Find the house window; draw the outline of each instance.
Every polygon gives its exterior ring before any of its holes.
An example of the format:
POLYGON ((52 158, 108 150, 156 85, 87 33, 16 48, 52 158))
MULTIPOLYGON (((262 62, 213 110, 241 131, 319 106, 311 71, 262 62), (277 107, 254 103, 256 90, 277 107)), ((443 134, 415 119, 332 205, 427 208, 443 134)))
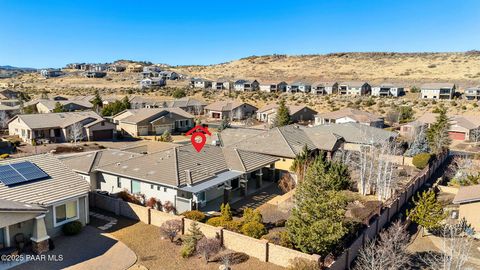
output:
POLYGON ((151 185, 151 189, 154 189, 154 185, 152 183, 151 185))
POLYGON ((157 186, 157 190, 160 191, 160 186, 157 186))
POLYGON ((117 188, 122 188, 121 181, 120 177, 117 177, 117 188))
POLYGON ((78 211, 79 213, 78 205, 78 200, 73 200, 75 201, 71 201, 58 205, 57 204, 54 208, 54 226, 56 227, 77 219, 78 219, 78 211))
POLYGON ((164 192, 167 192, 167 188, 165 186, 164 188, 164 192))

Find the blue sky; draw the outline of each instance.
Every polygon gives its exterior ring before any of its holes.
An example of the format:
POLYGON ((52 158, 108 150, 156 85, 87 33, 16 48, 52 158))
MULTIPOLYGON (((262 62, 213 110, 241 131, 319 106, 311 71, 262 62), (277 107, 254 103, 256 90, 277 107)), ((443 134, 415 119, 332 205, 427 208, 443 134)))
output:
POLYGON ((419 52, 428 51, 461 51, 480 49, 480 1, 472 0, 451 1, 441 0, 398 0, 302 1, 263 0, 183 1, 120 1, 58 1, 0 0, 0 65, 10 65, 26 67, 60 67, 71 62, 108 62, 120 59, 145 60, 176 65, 193 64, 216 64, 252 55, 279 54, 320 54, 334 52, 373 51, 419 52))

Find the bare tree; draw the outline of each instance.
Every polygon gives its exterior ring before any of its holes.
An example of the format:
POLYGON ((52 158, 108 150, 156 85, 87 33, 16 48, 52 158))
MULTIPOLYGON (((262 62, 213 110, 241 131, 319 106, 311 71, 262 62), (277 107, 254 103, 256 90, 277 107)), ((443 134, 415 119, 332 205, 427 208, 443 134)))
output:
POLYGON ((406 250, 409 240, 409 236, 405 229, 404 225, 399 221, 392 224, 388 229, 381 232, 378 239, 368 242, 360 252, 357 258, 355 270, 395 270, 406 269, 410 266, 411 262, 410 256, 406 250))
POLYGON ((168 220, 160 226, 160 234, 167 238, 172 242, 174 242, 173 241, 179 232, 181 232, 182 228, 182 221, 180 220, 168 220))
POLYGON ((4 111, 0 111, 0 126, 3 130, 4 129, 7 127, 7 124, 10 118, 9 118, 8 114, 4 111))
POLYGON ((72 124, 70 128, 68 138, 69 136, 70 141, 73 141, 75 145, 76 145, 78 141, 80 141, 84 139, 83 126, 84 125, 80 122, 75 122, 77 123, 72 124))
POLYGON ((196 251, 203 256, 205 260, 207 263, 211 256, 217 253, 221 250, 221 243, 219 239, 214 238, 208 239, 210 238, 203 237, 203 238, 199 240, 196 247, 196 251))

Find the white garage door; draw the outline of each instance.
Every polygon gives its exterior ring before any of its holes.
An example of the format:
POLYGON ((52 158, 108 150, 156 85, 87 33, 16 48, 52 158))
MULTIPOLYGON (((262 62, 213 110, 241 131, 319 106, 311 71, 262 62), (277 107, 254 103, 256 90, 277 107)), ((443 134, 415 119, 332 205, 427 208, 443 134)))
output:
POLYGON ((165 131, 166 130, 168 129, 168 126, 155 126, 155 133, 158 135, 162 135, 165 131))
POLYGON ((140 136, 144 136, 148 135, 148 127, 138 127, 138 135, 140 136))

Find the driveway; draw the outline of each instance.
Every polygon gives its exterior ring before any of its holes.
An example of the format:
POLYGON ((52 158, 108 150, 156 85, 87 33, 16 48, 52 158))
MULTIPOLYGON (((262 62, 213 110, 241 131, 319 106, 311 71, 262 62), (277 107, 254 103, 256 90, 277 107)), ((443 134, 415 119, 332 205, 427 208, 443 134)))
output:
POLYGON ((137 259, 136 255, 132 250, 109 234, 103 233, 97 228, 90 226, 86 226, 80 235, 72 236, 61 236, 54 239, 55 249, 44 254, 48 255, 58 255, 55 257, 63 256, 63 261, 38 261, 25 263, 13 268, 14 270, 31 269, 47 270, 58 269, 73 269, 78 270, 83 269, 87 270, 94 269, 102 270, 107 269, 127 269, 135 263, 137 259))

